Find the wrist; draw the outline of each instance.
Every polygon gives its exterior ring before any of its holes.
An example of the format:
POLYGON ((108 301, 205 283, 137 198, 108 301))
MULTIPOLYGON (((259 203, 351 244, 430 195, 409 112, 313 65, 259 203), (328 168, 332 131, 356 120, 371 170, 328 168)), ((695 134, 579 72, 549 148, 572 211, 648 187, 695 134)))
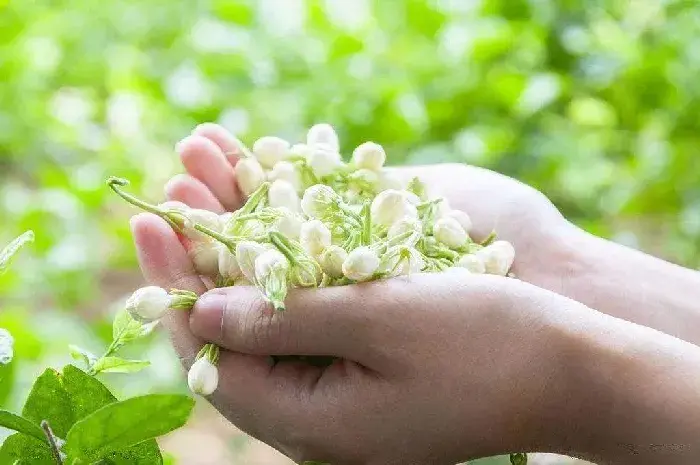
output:
POLYGON ((586 316, 562 333, 562 349, 565 358, 560 408, 551 414, 551 421, 558 423, 555 452, 576 456, 598 463, 628 463, 637 465, 661 463, 690 464, 700 451, 697 439, 700 433, 700 348, 663 333, 590 310, 586 316))
POLYGON ((700 299, 700 274, 610 241, 596 237, 570 224, 557 230, 550 240, 551 246, 548 259, 549 267, 543 267, 535 283, 607 314, 653 328, 696 344, 700 343, 700 308, 697 304, 700 299))

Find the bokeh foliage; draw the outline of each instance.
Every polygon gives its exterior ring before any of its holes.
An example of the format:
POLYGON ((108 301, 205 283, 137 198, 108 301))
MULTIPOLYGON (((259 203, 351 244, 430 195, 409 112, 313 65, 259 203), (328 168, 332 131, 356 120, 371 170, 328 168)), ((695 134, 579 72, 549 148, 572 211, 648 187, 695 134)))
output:
MULTIPOLYGON (((172 146, 198 123, 217 120, 250 143, 262 134, 276 134, 297 142, 310 124, 326 120, 338 128, 345 151, 368 139, 385 144, 392 164, 458 161, 489 167, 528 182, 545 192, 570 219, 592 232, 650 250, 676 262, 695 267, 700 264, 700 118, 700 4, 690 1, 634 0, 376 0, 269 0, 180 2, 163 0, 54 0, 50 1, 6 0, 0 3, 0 238, 4 244, 26 228, 37 231, 37 243, 0 282, 1 300, 0 325, 15 331, 19 359, 15 403, 26 389, 22 382, 38 360, 63 359, 67 343, 108 337, 107 313, 112 302, 140 282, 128 228, 130 209, 109 193, 102 182, 111 173, 132 179, 135 190, 154 200, 161 199, 163 182, 181 170, 172 146)), ((162 368, 153 378, 169 385, 179 379, 177 368, 162 368)), ((149 349, 171 361, 163 343, 149 349)))

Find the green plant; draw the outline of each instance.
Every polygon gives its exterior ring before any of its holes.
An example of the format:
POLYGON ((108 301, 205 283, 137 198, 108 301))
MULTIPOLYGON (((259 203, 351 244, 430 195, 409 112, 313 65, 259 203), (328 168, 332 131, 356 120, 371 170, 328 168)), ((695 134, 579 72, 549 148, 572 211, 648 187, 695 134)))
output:
MULTIPOLYGON (((113 323, 113 340, 103 356, 97 357, 78 347, 71 347, 71 356, 85 363, 87 372, 69 363, 60 371, 48 368, 35 381, 20 415, 0 409, 0 426, 17 432, 6 439, 0 448, 0 463, 7 464, 43 465, 48 463, 63 464, 158 464, 164 462, 155 438, 182 426, 190 416, 195 401, 188 396, 172 394, 150 394, 118 400, 96 376, 101 373, 114 372, 126 373, 135 372, 147 366, 148 362, 139 360, 125 360, 114 355, 124 345, 149 334, 156 325, 137 322, 125 309, 118 313, 113 323)), ((22 245, 33 238, 33 234, 25 233, 0 253, 0 264, 3 268, 22 245)), ((0 346, 0 366, 11 363, 11 344, 0 346)))

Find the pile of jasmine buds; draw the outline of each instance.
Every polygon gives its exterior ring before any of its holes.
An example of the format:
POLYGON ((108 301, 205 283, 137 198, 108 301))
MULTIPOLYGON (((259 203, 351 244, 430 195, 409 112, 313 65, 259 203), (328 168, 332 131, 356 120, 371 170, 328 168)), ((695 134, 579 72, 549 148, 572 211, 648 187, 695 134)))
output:
MULTIPOLYGON (((221 215, 173 202, 156 205, 145 202, 124 191, 128 181, 112 177, 107 183, 116 193, 131 203, 162 218, 188 241, 188 253, 197 272, 216 287, 254 285, 276 310, 283 311, 287 294, 290 288, 336 286, 426 272, 441 272, 456 269, 478 274, 484 273, 507 276, 516 252, 509 242, 496 239, 495 232, 479 244, 471 239, 472 221, 466 212, 452 209, 445 198, 429 198, 425 185, 417 178, 404 182, 385 166, 386 154, 381 145, 367 141, 353 150, 350 163, 342 160, 337 133, 329 124, 316 124, 308 131, 305 143, 292 145, 280 137, 266 136, 255 141, 251 151, 240 142, 242 157, 235 166, 239 188, 248 199, 239 210, 221 215)), ((167 292, 157 287, 148 287, 135 292, 126 306, 133 317, 141 321, 156 321, 171 308, 190 309, 195 302, 176 291, 167 292)), ((218 383, 218 347, 208 344, 202 348, 189 372, 188 380, 191 391, 205 396, 214 392, 218 383)))

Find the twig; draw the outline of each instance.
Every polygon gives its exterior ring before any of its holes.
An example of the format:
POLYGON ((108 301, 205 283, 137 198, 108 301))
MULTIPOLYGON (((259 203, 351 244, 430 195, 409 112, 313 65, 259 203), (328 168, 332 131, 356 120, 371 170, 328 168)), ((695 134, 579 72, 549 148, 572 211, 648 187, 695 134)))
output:
POLYGON ((53 454, 57 464, 59 465, 63 465, 63 459, 61 458, 61 454, 60 449, 56 441, 56 438, 47 421, 43 420, 41 423, 41 426, 48 440, 53 454))

